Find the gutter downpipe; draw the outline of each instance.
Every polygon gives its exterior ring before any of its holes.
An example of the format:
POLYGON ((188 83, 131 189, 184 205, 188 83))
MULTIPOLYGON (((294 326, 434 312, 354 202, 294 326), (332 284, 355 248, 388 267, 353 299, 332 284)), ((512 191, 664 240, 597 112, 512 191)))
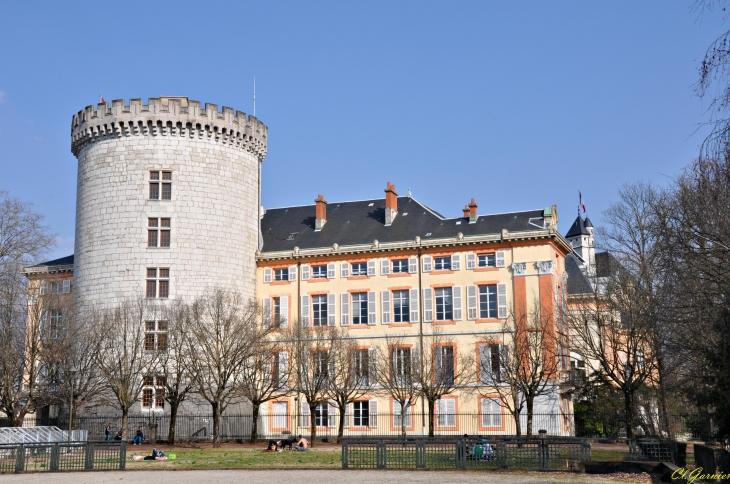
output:
MULTIPOLYGON (((420 315, 419 320, 419 345, 421 349, 419 357, 420 357, 420 371, 423 372, 423 357, 424 359, 423 336, 424 304, 422 286, 422 259, 421 261, 422 254, 420 246, 418 250, 417 264, 419 300, 419 311, 420 315)), ((422 435, 425 435, 425 412, 424 399, 421 397, 422 435)))

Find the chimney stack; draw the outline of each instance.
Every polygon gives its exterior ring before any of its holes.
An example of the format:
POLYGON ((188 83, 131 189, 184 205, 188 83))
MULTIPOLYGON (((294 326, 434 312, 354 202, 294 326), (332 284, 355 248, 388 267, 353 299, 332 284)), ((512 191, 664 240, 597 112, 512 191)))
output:
POLYGON ((317 199, 315 199, 316 207, 315 232, 321 231, 326 222, 326 207, 327 203, 324 199, 323 195, 319 194, 317 199))
POLYGON ((386 197, 385 220, 385 226, 390 226, 398 213, 397 208, 397 194, 395 191, 395 187, 396 186, 387 181, 387 188, 385 189, 386 197))
POLYGON ((469 212, 469 224, 476 223, 477 219, 477 205, 474 198, 473 199, 472 197, 471 202, 468 206, 469 212))
POLYGON ((463 209, 463 215, 466 219, 467 218, 470 216, 470 210, 468 206, 469 205, 465 205, 465 206, 463 209))

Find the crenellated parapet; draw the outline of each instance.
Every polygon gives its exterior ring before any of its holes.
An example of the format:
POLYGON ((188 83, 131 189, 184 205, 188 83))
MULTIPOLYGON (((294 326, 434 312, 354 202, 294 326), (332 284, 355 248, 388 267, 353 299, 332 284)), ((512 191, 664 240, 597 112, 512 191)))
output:
POLYGON ((190 100, 186 97, 162 97, 149 99, 147 104, 143 104, 141 98, 131 99, 126 106, 123 100, 113 100, 110 107, 108 103, 100 103, 96 106, 91 105, 73 115, 71 128, 72 144, 71 149, 73 154, 78 157, 80 151, 89 144, 105 139, 138 136, 167 137, 178 137, 196 139, 203 139, 231 146, 254 153, 262 162, 267 152, 267 127, 255 117, 225 106, 220 113, 216 104, 207 103, 202 107, 199 101, 190 100))

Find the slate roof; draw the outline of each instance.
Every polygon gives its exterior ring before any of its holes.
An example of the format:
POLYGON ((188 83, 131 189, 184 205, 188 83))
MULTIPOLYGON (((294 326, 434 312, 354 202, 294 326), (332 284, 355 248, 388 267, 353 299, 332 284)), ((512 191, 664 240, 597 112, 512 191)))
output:
POLYGON ((296 246, 302 250, 329 247, 336 243, 342 246, 364 244, 370 244, 376 239, 380 242, 412 241, 419 235, 422 239, 454 237, 460 232, 466 236, 472 235, 499 234, 504 229, 513 232, 538 230, 543 224, 543 209, 538 210, 479 216, 476 223, 468 224, 468 217, 446 218, 411 197, 398 197, 398 214, 390 227, 385 226, 385 199, 327 203, 327 221, 320 232, 315 232, 315 205, 268 209, 262 220, 263 252, 291 251, 296 246))
POLYGON ((33 266, 29 266, 28 268, 52 267, 57 266, 70 265, 74 265, 74 255, 68 256, 53 260, 37 264, 33 266))
POLYGON ((579 215, 571 226, 568 232, 565 236, 565 239, 582 235, 590 235, 586 228, 587 224, 586 226, 584 219, 579 215))
POLYGON ((571 295, 591 293, 593 292, 592 286, 580 268, 578 259, 573 254, 569 254, 565 260, 565 270, 568 275, 567 284, 568 294, 571 295))

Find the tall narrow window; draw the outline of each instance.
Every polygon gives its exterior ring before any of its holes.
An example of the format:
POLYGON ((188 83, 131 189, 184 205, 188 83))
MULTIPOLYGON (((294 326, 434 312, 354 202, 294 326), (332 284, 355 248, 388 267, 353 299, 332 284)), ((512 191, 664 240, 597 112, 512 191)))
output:
POLYGON ((169 290, 170 268, 146 268, 146 289, 145 294, 147 298, 169 298, 169 290))
POLYGON ((497 285, 486 285, 484 286, 479 286, 479 318, 497 318, 497 285))
POLYGON ((323 326, 327 326, 327 318, 328 314, 327 309, 327 295, 316 295, 312 297, 312 307, 313 319, 312 326, 316 327, 323 326))
POLYGON ((409 290, 399 290, 397 291, 392 291, 393 303, 393 309, 394 313, 393 320, 396 323, 410 322, 410 317, 409 290))
POLYGON ((368 302, 367 293, 353 293, 352 296, 352 303, 353 325, 368 325, 368 302))
POLYGON ((168 171, 149 171, 149 200, 171 200, 172 172, 168 171))
POLYGON ((436 288, 436 320, 443 321, 453 319, 453 311, 452 288, 436 288))
POLYGON ((159 198, 160 189, 159 172, 155 171, 150 172, 150 178, 149 176, 150 181, 149 186, 149 199, 154 200, 158 200, 159 198))
POLYGON ((148 218, 147 228, 148 232, 147 237, 147 247, 170 247, 171 237, 171 218, 148 218))
POLYGON ((351 357, 352 365, 351 374, 353 381, 353 385, 365 386, 369 386, 369 351, 366 349, 357 349, 351 351, 351 357))
POLYGON ((411 348, 394 348, 392 355, 392 376, 396 385, 402 386, 411 384, 411 348))
POLYGON ((454 346, 439 346, 435 348, 437 360, 436 375, 437 384, 446 385, 454 385, 454 346))

